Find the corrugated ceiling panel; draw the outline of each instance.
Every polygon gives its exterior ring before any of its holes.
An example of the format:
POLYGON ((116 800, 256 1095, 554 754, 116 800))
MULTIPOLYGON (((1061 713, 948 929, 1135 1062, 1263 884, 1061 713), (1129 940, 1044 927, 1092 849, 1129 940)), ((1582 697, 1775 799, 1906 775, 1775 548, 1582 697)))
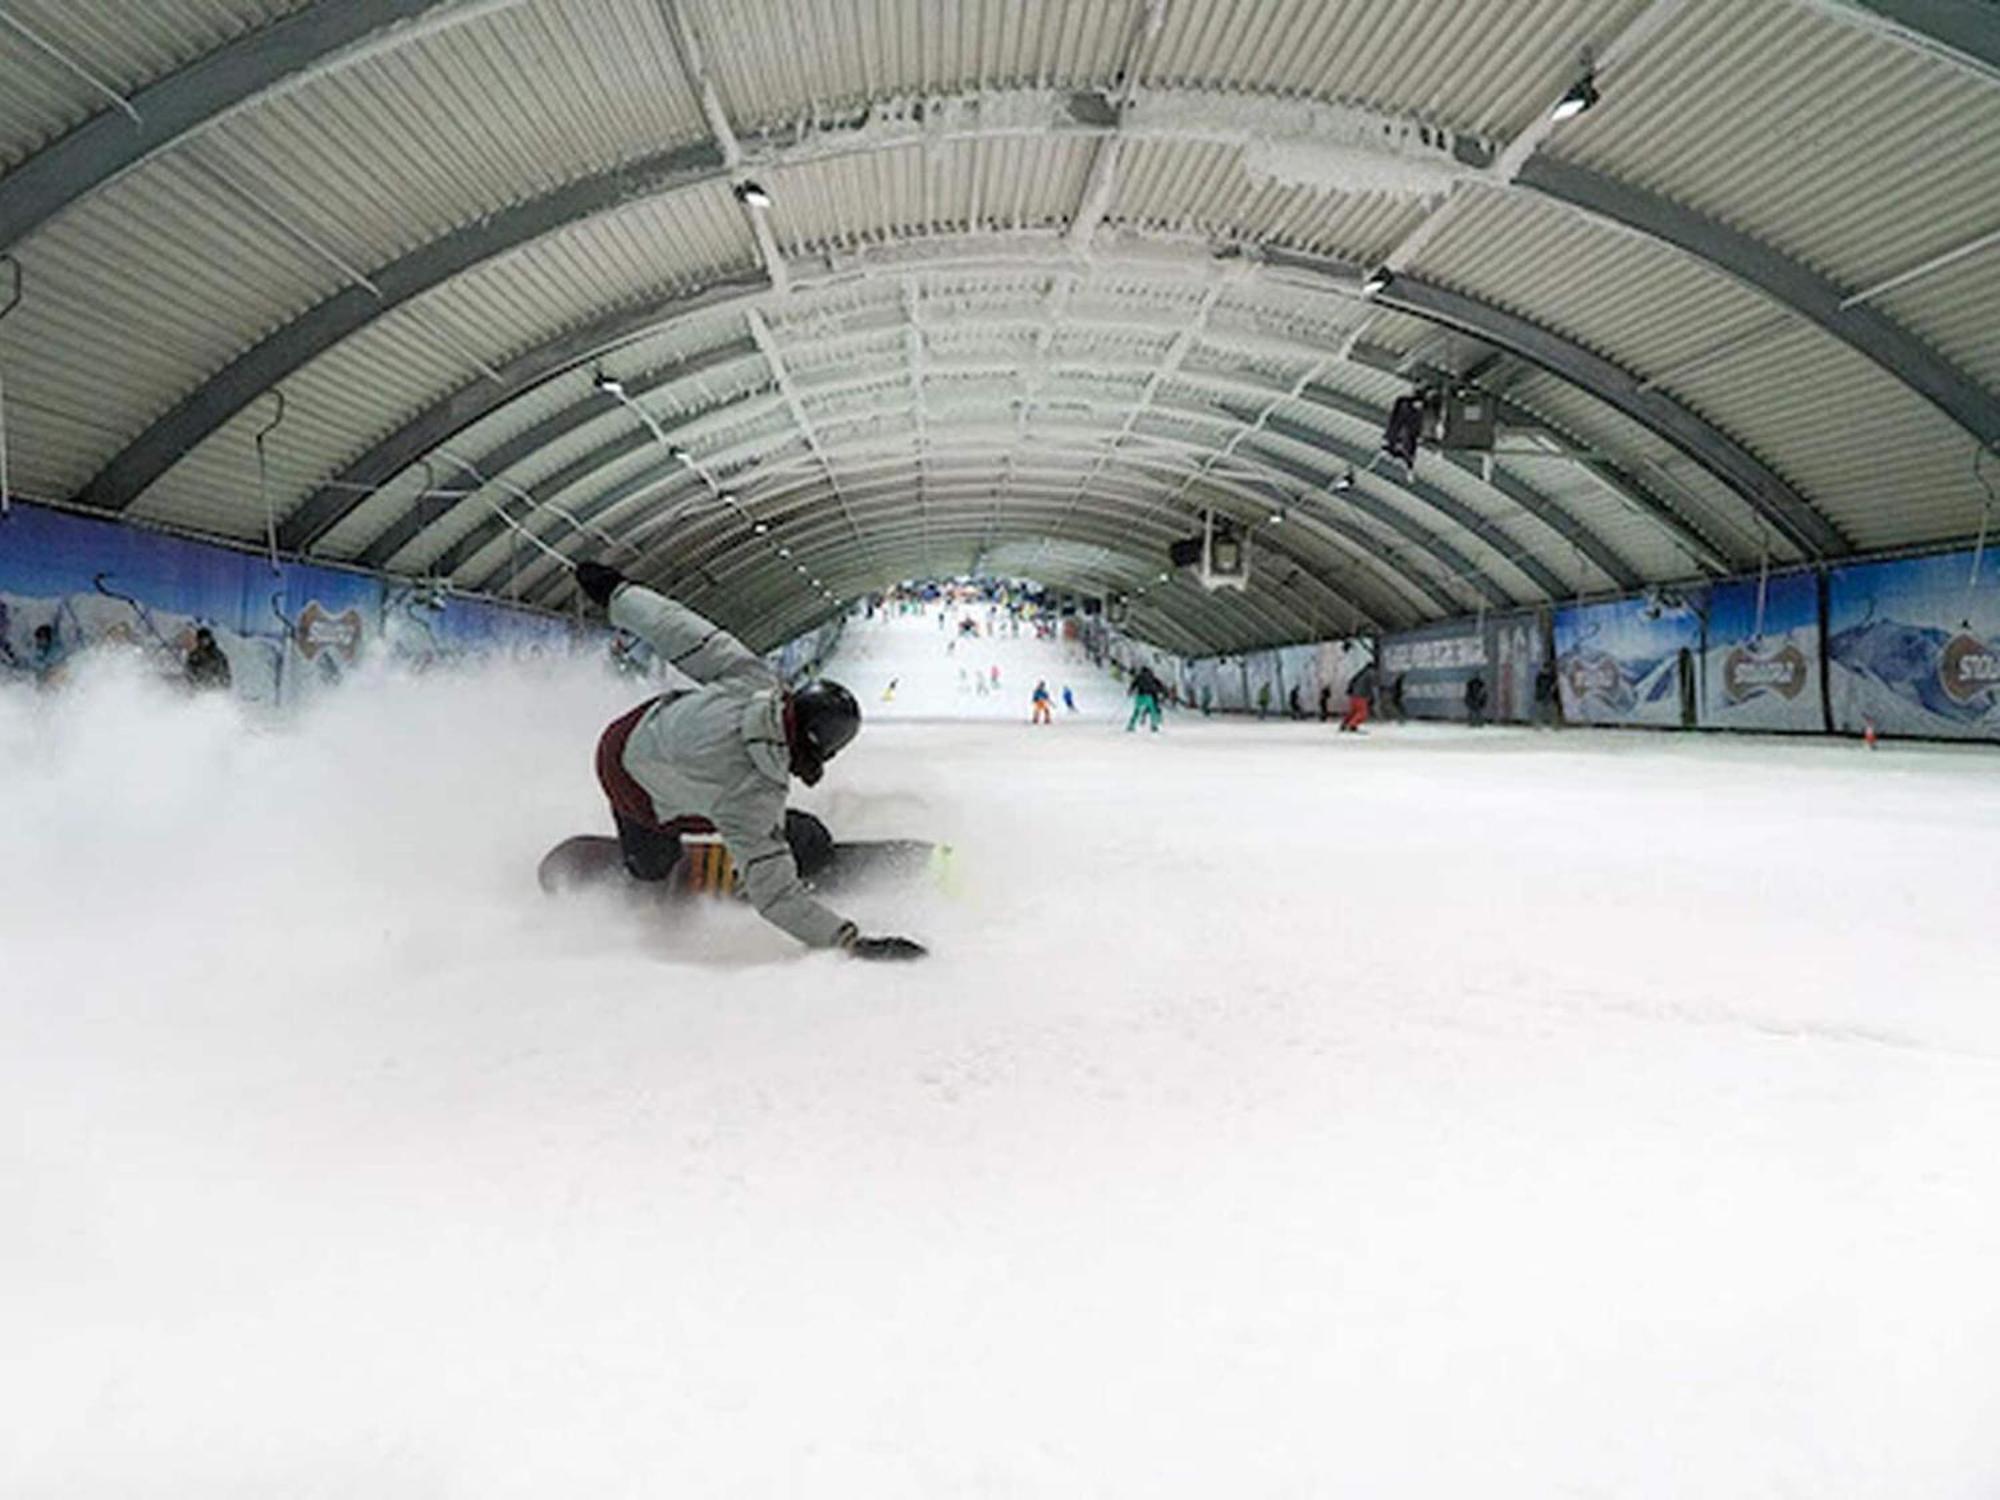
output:
MULTIPOLYGON (((1760 529, 1756 517, 1744 501, 1646 429, 1577 388, 1541 372, 1526 371, 1508 382, 1504 393, 1589 452, 1611 458, 1677 512, 1712 545, 1739 564, 1750 564, 1758 557, 1760 529)), ((1774 555, 1783 560, 1798 560, 1796 551, 1774 540, 1774 555)))
POLYGON ((1970 475, 1975 443, 1944 416, 1843 345, 1816 334, 1763 345, 1690 378, 1676 391, 1702 408, 1728 413, 1731 428, 1764 456, 1778 455, 1780 469, 1860 547, 1885 547, 1970 536, 1979 528, 1983 496, 1970 475))
MULTIPOLYGON (((314 443, 300 447, 278 509, 286 515, 312 488, 393 428, 477 374, 476 359, 497 365, 559 331, 616 305, 652 296, 665 301, 695 282, 660 283, 677 269, 690 277, 717 271, 703 256, 750 253, 748 236, 723 189, 701 189, 677 196, 678 213, 648 202, 569 229, 473 272, 381 319, 285 383, 292 410, 285 435, 318 423, 314 443)), ((245 414, 176 466, 143 498, 144 514, 178 515, 182 503, 213 512, 212 471, 203 460, 207 450, 234 446, 244 422, 261 420, 245 414)), ((242 517, 229 534, 244 535, 242 517)))
POLYGON ((194 148, 262 202, 304 225, 363 268, 378 267, 468 221, 576 179, 707 136, 697 107, 676 66, 659 7, 650 0, 597 0, 587 7, 543 0, 498 11, 399 46, 222 123, 194 148))
MULTIPOLYGON (((413 410, 465 380, 465 364, 405 314, 391 316, 312 364, 285 384, 287 408, 284 424, 267 439, 274 505, 281 520, 313 486, 380 435, 386 412, 413 410)), ((251 405, 178 463, 134 504, 133 514, 200 526, 238 537, 262 537, 266 520, 255 482, 254 434, 271 420, 276 404, 267 398, 251 405)))
POLYGON ((1644 378, 1657 376, 1772 317, 1772 304, 1683 254, 1585 220, 1558 207, 1521 196, 1481 193, 1467 197, 1413 268, 1420 274, 1472 294, 1565 334, 1644 378))
POLYGON ((2000 90, 1958 68, 1805 5, 1698 0, 1630 65, 1606 75, 1603 104, 1556 135, 1553 146, 1565 157, 1637 182, 1766 241, 1852 288, 1884 278, 1995 227, 1993 207, 2000 197, 2000 90))
POLYGON ((1142 139, 1127 143, 1120 156, 1117 189, 1108 217, 1111 221, 1171 232, 1199 232, 1226 240, 1277 244, 1321 255, 1365 261, 1381 257, 1424 215, 1423 205, 1415 199, 1384 194, 1346 194, 1281 183, 1245 170, 1241 148, 1230 144, 1142 139))
MULTIPOLYGON (((1918 335, 1991 391, 2000 392, 2000 241, 1973 256, 1945 268, 1931 276, 1884 294, 1873 305, 1918 335)), ((1993 206, 1995 226, 2000 228, 2000 199, 1993 206)))
MULTIPOLYGON (((307 4, 309 0, 128 0, 112 9, 93 9, 71 0, 7 0, 6 13, 103 83, 126 97, 237 37, 307 4)), ((9 168, 38 148, 104 110, 118 108, 104 94, 8 24, 0 25, 0 169, 9 168)))
MULTIPOLYGON (((1700 571, 1651 519, 1596 479, 1581 463, 1564 456, 1537 457, 1509 450, 1501 465, 1566 511, 1643 576, 1665 580, 1693 575, 1700 571)), ((1558 543, 1543 552, 1551 567, 1565 579, 1583 578, 1583 592, 1593 594, 1615 590, 1616 586, 1580 549, 1558 543)))
POLYGON ((897 93, 934 94, 1025 84, 1054 85, 1094 83, 1110 78, 1126 45, 1133 13, 1128 0, 1058 0, 1026 6, 1015 0, 819 0, 804 6, 788 0, 689 0, 687 5, 724 102, 738 128, 761 129, 803 118, 846 114, 868 98, 897 93))
POLYGON ((59 464, 45 451, 33 406, 13 424, 9 434, 23 468, 66 492, 79 488, 123 443, 183 397, 192 378, 215 373, 260 333, 279 325, 317 299, 325 267, 273 226, 241 217, 235 204, 184 171, 166 166, 121 180, 83 208, 58 220, 19 251, 26 278, 26 300, 5 325, 10 395, 55 408, 104 435, 83 454, 64 444, 69 461, 59 464))
POLYGON ((1458 0, 1454 3, 1413 6, 1405 0, 1356 0, 1338 5, 1319 0, 1216 0, 1207 4, 1169 5, 1162 40, 1145 73, 1148 83, 1220 83, 1409 112, 1435 123, 1491 134, 1513 134, 1540 113, 1570 83, 1581 48, 1605 45, 1648 0, 1458 0))

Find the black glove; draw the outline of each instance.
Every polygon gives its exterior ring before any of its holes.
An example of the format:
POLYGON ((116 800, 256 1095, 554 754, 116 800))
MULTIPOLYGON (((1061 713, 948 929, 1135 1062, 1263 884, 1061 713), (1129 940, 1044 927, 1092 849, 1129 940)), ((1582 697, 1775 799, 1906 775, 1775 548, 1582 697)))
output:
POLYGON ((583 593, 601 607, 608 607, 612 594, 626 579, 617 569, 593 561, 582 561, 576 565, 575 576, 578 586, 583 593))
POLYGON ((917 959, 927 955, 927 949, 914 941, 899 937, 859 937, 849 945, 849 951, 854 957, 874 961, 904 961, 917 959))

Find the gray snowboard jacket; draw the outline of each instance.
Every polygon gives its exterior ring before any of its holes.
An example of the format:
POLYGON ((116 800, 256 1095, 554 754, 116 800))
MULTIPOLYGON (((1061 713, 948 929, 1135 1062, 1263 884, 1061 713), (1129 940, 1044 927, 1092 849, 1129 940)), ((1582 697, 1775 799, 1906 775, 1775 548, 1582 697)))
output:
POLYGON ((756 910, 768 920, 811 947, 833 947, 851 942, 857 928, 813 898, 800 879, 784 830, 791 761, 784 726, 786 691, 764 662, 726 631, 689 609, 643 586, 626 582, 614 592, 609 608, 610 623, 646 641, 671 666, 704 686, 660 699, 640 720, 627 739, 620 763, 652 800, 661 824, 692 816, 713 822, 756 910))

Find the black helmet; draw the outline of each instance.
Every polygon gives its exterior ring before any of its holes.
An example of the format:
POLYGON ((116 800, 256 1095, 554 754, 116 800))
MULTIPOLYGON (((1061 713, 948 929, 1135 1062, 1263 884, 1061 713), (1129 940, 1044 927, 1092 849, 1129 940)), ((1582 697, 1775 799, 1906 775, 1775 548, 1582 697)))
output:
POLYGON ((857 701, 842 684, 820 679, 799 690, 791 699, 791 771, 810 787, 820 781, 825 764, 850 742, 860 730, 861 715, 857 701))

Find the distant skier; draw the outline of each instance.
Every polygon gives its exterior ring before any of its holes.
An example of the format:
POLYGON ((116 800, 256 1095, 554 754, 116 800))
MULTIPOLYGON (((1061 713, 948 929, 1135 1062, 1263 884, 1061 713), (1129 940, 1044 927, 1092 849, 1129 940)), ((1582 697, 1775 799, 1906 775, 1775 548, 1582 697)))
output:
POLYGON ((677 670, 704 686, 653 697, 606 727, 598 747, 596 771, 612 807, 626 870, 643 883, 666 880, 681 857, 681 833, 718 832, 753 906, 767 919, 812 948, 840 948, 864 960, 923 957, 925 948, 902 937, 868 937, 810 895, 800 876, 830 859, 832 839, 818 819, 785 808, 790 776, 816 786, 827 763, 859 733, 861 715, 853 695, 838 684, 820 679, 792 694, 744 644, 703 617, 599 563, 583 562, 575 570, 581 592, 608 611, 612 624, 641 638, 677 670))
POLYGON ((1321 684, 1318 695, 1318 720, 1323 723, 1328 722, 1331 718, 1331 703, 1332 689, 1330 684, 1321 684))
POLYGON ((1294 684, 1288 691, 1287 700, 1287 707, 1288 717, 1294 721, 1301 720, 1305 717, 1298 685, 1294 684))
POLYGON ((1001 674, 998 664, 993 664, 990 669, 990 684, 992 689, 997 691, 1001 683, 1001 674))
POLYGON ((1052 724, 1052 699, 1045 681, 1038 681, 1033 691, 1031 723, 1052 724))
POLYGON ((231 687, 232 677, 229 661, 218 645, 209 627, 199 627, 195 635, 195 643, 184 662, 188 686, 195 691, 226 691, 231 687))
POLYGON ((899 678, 891 678, 882 695, 882 702, 893 702, 896 689, 899 683, 899 678))
POLYGON ((1375 664, 1370 662, 1354 674, 1348 685, 1348 706, 1339 728, 1341 732, 1359 732, 1368 720, 1379 677, 1375 664))
POLYGON ((1559 698, 1557 669, 1553 660, 1545 660, 1538 671, 1534 685, 1535 721, 1538 726, 1555 728, 1559 721, 1559 698))
POLYGON ((1128 733, 1134 731, 1142 718, 1149 721, 1151 732, 1157 733, 1161 726, 1162 715, 1160 704, 1165 687, 1149 667, 1141 665, 1134 674, 1129 689, 1133 702, 1133 708, 1126 727, 1128 733))
POLYGON ((1485 722, 1485 712, 1487 701, 1487 688, 1482 676, 1476 673, 1465 684, 1463 699, 1469 725, 1480 728, 1485 722))
POLYGON ((1077 705, 1071 687, 1065 683, 1062 689, 1062 698, 1067 713, 1077 713, 1077 705))

